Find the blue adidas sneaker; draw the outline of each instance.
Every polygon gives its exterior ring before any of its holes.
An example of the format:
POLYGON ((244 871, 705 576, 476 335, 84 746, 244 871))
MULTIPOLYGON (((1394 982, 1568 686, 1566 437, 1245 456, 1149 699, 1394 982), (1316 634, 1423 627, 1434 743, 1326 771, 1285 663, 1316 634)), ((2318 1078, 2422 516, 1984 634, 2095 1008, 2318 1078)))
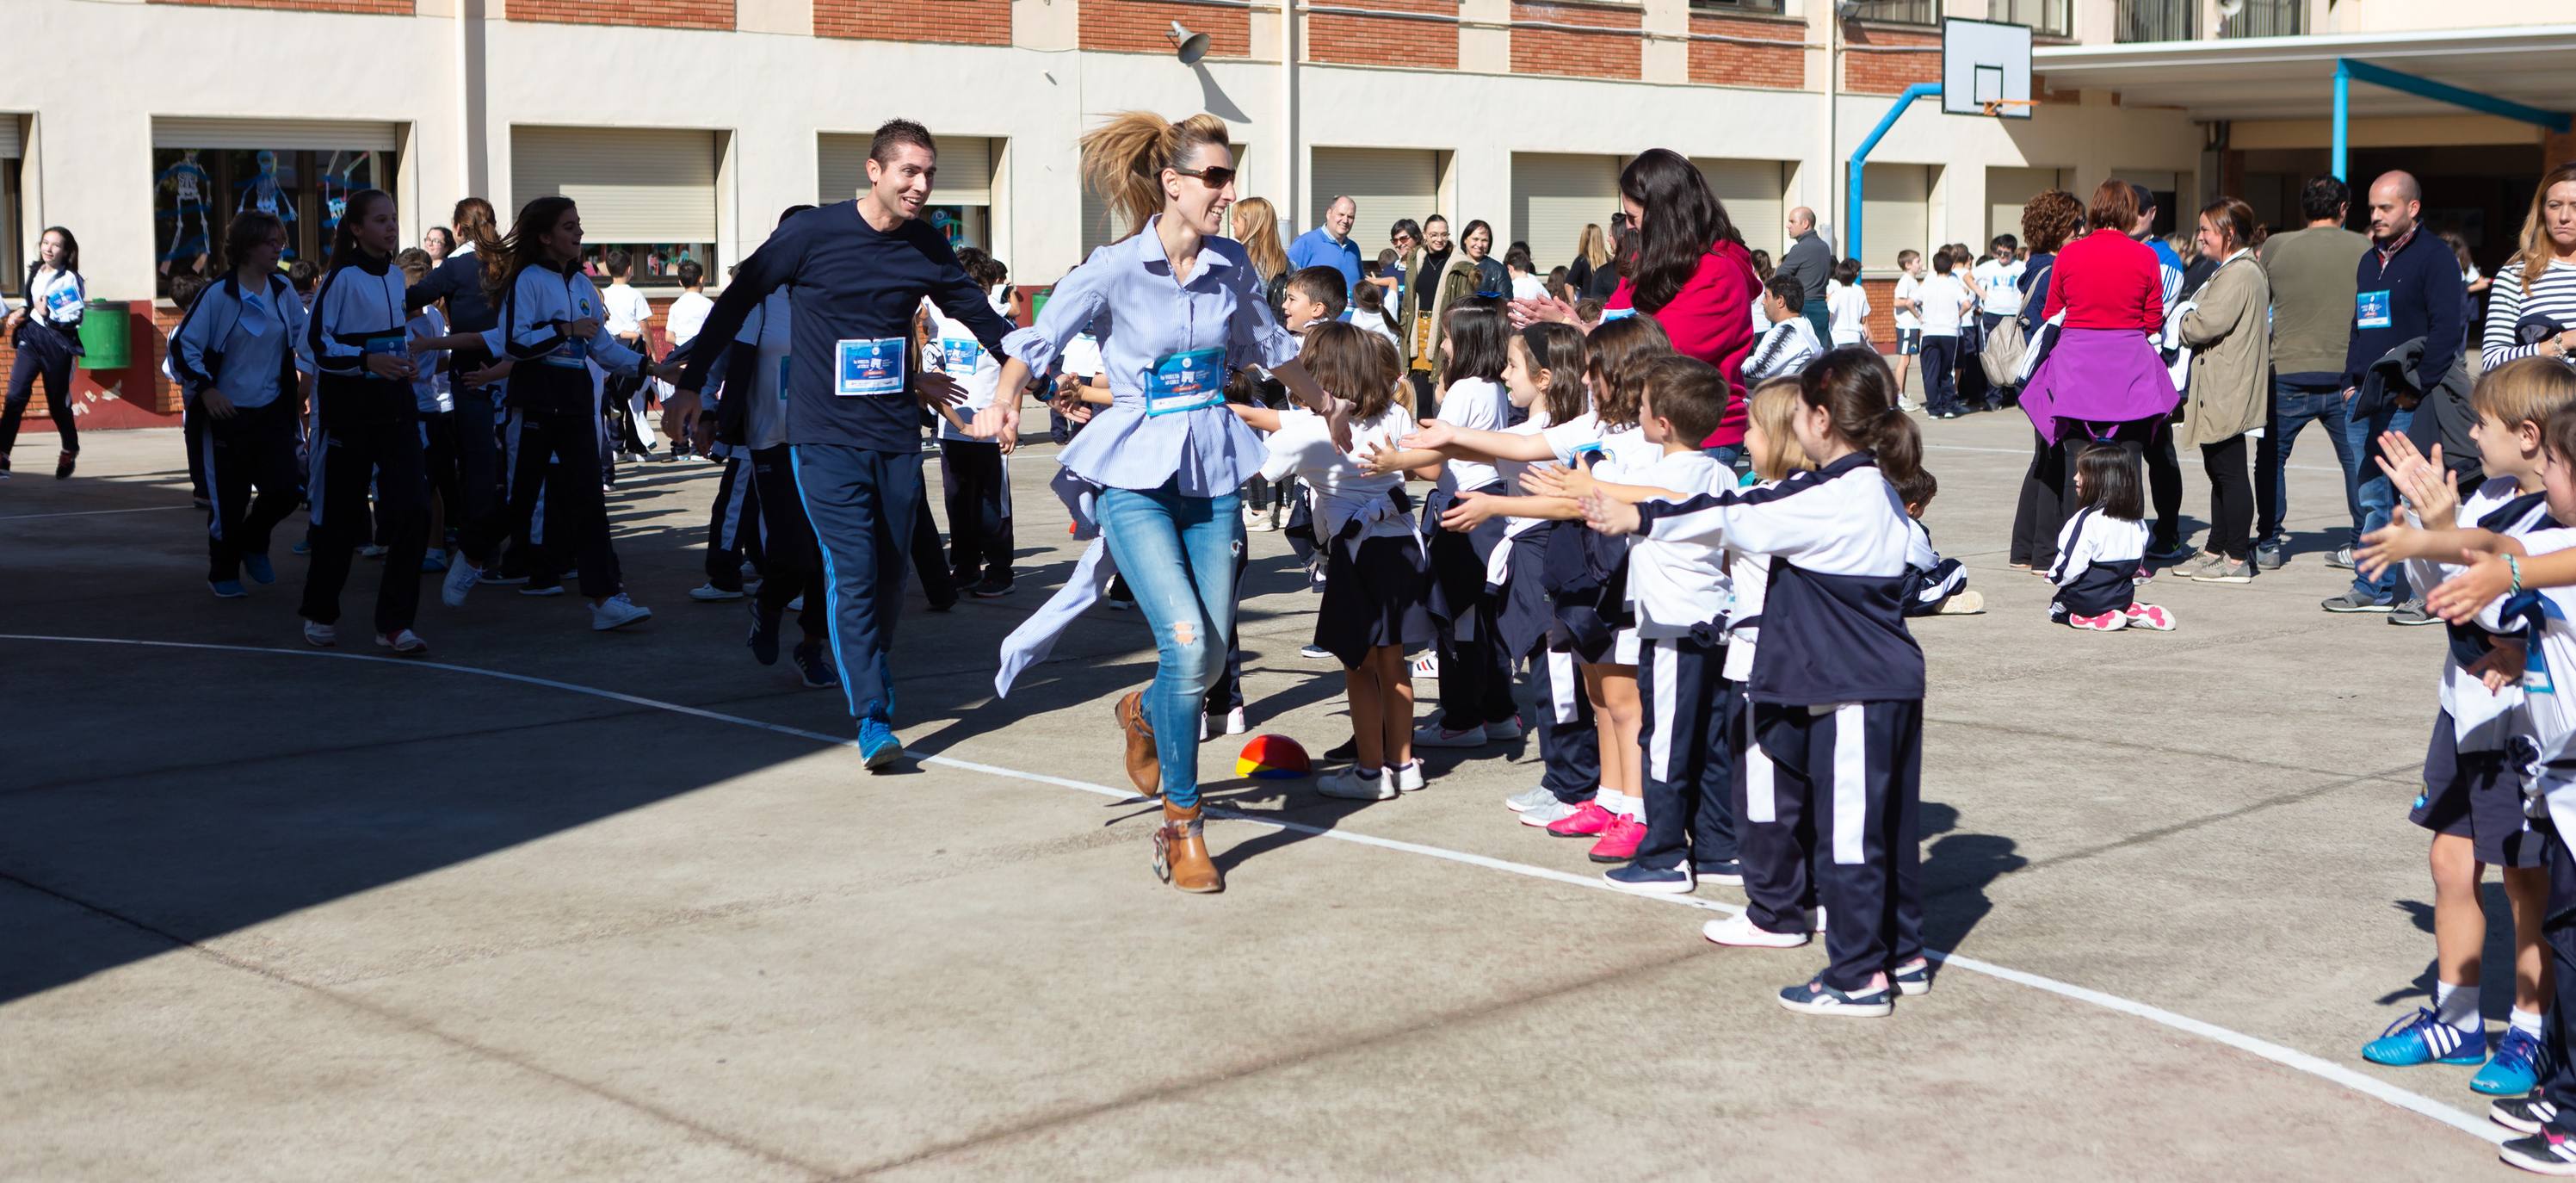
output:
POLYGON ((873 772, 891 764, 905 755, 905 750, 888 722, 880 718, 870 716, 859 720, 858 741, 864 767, 873 772))
POLYGON ((1693 891, 1696 880, 1690 869, 1685 864, 1663 869, 1649 868, 1641 862, 1633 862, 1603 873, 1604 880, 1613 886, 1633 892, 1664 894, 1687 894, 1693 891))
POLYGON ((251 582, 264 586, 273 584, 277 581, 274 567, 266 555, 244 555, 241 560, 242 570, 251 582))
POLYGON ((2539 1079, 2550 1071, 2552 1064, 2548 1050, 2541 1040, 2520 1029, 2510 1027, 2498 1041, 2492 1058, 2472 1079, 2470 1087, 2477 1093, 2492 1096, 2520 1096, 2530 1093, 2539 1079))
POLYGON ((2394 1022, 2381 1037, 2365 1045, 2362 1056, 2370 1062, 2393 1066, 2414 1066, 2429 1063, 2476 1065, 2486 1061, 2486 1036, 2482 1025, 2467 1031, 2439 1022, 2431 1010, 2420 1008, 2413 1017, 2394 1022))
POLYGON ((1783 988, 1777 997, 1784 1008, 1806 1014, 1839 1017, 1885 1017, 1892 1013, 1891 990, 1886 986, 1855 992, 1847 992, 1829 985, 1819 976, 1804 984, 1783 988))

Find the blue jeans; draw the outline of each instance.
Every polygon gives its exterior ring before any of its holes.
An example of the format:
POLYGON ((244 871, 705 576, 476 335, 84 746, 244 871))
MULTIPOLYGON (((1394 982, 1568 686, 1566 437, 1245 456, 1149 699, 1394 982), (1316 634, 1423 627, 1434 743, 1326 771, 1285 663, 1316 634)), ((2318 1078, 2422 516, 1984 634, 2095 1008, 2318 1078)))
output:
POLYGON ((2277 545, 2284 541, 2283 522, 2287 512, 2286 471, 2297 438, 2311 421, 2321 426, 2341 468, 2350 516, 2357 523, 2364 517, 2356 485, 2359 451, 2354 447, 2347 420, 2346 403, 2339 388, 2303 386, 2276 380, 2268 424, 2270 440, 2257 450, 2257 492, 2260 508, 2257 537, 2263 545, 2277 545))
POLYGON ((1199 723, 1208 688, 1223 671, 1235 625, 1236 571, 1245 538, 1237 494, 1198 499, 1180 494, 1174 481, 1152 491, 1106 489, 1098 499, 1098 515, 1110 554, 1156 637, 1157 675, 1143 696, 1142 709, 1155 734, 1165 800, 1184 810, 1198 804, 1197 770, 1199 723))
MULTIPOLYGON (((2355 460, 2355 545, 2362 536, 2390 523, 2397 498, 2393 483, 2372 459, 2376 451, 2375 438, 2387 431, 2405 432, 2410 428, 2414 410, 2389 406, 2363 418, 2347 418, 2346 443, 2355 460)), ((2351 589, 2358 594, 2386 604, 2403 601, 2410 594, 2401 565, 2392 565, 2375 581, 2356 573, 2351 589)))
POLYGON ((1700 450, 1707 456, 1739 476, 1747 470, 1748 462, 1744 446, 1740 444, 1705 446, 1700 450))

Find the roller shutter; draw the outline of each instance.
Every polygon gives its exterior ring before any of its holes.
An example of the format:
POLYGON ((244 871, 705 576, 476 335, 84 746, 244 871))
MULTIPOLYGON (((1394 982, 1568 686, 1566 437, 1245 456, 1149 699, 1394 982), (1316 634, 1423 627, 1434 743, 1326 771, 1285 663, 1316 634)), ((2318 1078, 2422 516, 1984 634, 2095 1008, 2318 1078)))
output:
MULTIPOLYGON (((154 148, 392 152, 399 149, 400 126, 389 122, 271 119, 161 117, 153 120, 152 133, 154 148)), ((16 119, 5 121, 13 150, 16 142, 16 119)))
POLYGON ((1864 248, 1870 255, 1862 263, 1872 270, 1893 269, 1898 252, 1906 249, 1930 252, 1929 205, 1930 171, 1927 165, 1893 164, 1871 164, 1864 174, 1864 248))
MULTIPOLYGON (((1612 216, 1620 209, 1617 190, 1618 158, 1611 156, 1544 154, 1515 154, 1513 160, 1511 237, 1528 243, 1536 271, 1542 276, 1555 266, 1570 264, 1575 257, 1582 229, 1587 224, 1600 224, 1606 233, 1612 216)), ((1493 249, 1495 259, 1503 256, 1509 241, 1498 238, 1493 249)))
MULTIPOLYGON (((938 136, 937 169, 931 201, 933 205, 992 206, 992 177, 996 140, 978 137, 938 136)), ((824 204, 850 200, 867 186, 865 163, 871 137, 867 135, 827 133, 818 137, 818 202, 824 204)))
POLYGON ((1723 203, 1734 226, 1742 234, 1748 249, 1769 251, 1776 258, 1785 250, 1785 165, 1775 161, 1705 159, 1695 162, 1716 197, 1723 203))
POLYGON ((1304 229, 1322 225, 1324 214, 1335 195, 1352 196, 1358 209, 1352 239, 1362 245, 1363 256, 1374 256, 1374 247, 1387 244, 1387 231, 1399 218, 1423 219, 1437 210, 1437 153, 1431 150, 1322 148, 1313 150, 1312 208, 1304 229))
POLYGON ((691 129, 513 127, 512 131, 513 208, 536 197, 560 193, 578 203, 586 238, 603 243, 712 243, 717 239, 716 132, 691 129))

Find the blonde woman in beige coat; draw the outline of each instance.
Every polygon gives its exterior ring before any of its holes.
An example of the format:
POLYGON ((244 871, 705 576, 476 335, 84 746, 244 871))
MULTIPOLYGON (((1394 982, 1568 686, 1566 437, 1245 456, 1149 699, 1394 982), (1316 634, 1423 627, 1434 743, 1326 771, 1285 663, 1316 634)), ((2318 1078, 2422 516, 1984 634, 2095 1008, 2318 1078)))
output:
POLYGON ((2211 524, 2202 555, 2177 572, 2198 582, 2248 584, 2257 571, 2251 546, 2254 505, 2248 433, 2265 423, 2270 385, 2269 287, 2267 274, 2251 254, 2256 218, 2246 202, 2224 196, 2201 209, 2196 242, 2204 256, 2221 262, 2178 316, 2178 337, 2193 352, 2175 443, 2199 446, 2212 488, 2211 524))

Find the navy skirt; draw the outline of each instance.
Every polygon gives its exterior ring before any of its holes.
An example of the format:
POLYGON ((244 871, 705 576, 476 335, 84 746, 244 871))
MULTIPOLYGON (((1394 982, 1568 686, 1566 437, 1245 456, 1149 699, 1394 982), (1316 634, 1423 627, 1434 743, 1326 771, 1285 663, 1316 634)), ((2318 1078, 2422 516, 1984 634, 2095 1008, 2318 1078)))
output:
POLYGON ((1380 537, 1361 540, 1355 547, 1338 543, 1328 548, 1326 579, 1317 616, 1314 643, 1337 657, 1347 669, 1358 667, 1372 647, 1425 645, 1435 637, 1437 625, 1431 611, 1432 578, 1421 550, 1411 538, 1380 537))

